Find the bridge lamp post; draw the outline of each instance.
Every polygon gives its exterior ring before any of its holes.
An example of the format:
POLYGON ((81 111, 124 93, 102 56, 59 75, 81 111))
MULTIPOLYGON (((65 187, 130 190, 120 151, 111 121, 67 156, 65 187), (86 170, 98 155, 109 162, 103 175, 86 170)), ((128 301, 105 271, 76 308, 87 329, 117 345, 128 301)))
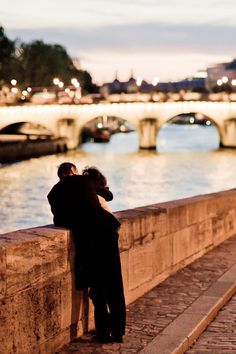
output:
POLYGON ((153 96, 157 89, 157 85, 158 85, 160 81, 159 77, 154 77, 152 81, 152 91, 150 95, 150 100, 153 100, 154 98, 153 96))
POLYGON ((235 91, 236 83, 236 79, 232 79, 231 81, 231 85, 233 89, 233 91, 235 91))
POLYGON ((216 83, 218 87, 221 87, 223 84, 222 80, 220 79, 218 79, 216 83))
POLYGON ((81 98, 81 86, 79 82, 76 78, 72 78, 71 81, 71 82, 75 89, 75 91, 73 99, 74 103, 81 98))
MULTIPOLYGON (((59 79, 60 78, 55 77, 53 80, 53 84, 55 85, 55 90, 56 102, 58 102, 58 93, 60 86, 59 86, 61 82, 59 79)), ((62 88, 64 85, 63 83, 63 85, 62 88)))
POLYGON ((138 76, 140 77, 137 77, 136 82, 138 94, 139 93, 141 92, 141 88, 142 82, 143 81, 142 77, 138 76))
POLYGON ((226 84, 228 81, 228 77, 224 76, 223 76, 221 80, 222 80, 222 83, 226 84))

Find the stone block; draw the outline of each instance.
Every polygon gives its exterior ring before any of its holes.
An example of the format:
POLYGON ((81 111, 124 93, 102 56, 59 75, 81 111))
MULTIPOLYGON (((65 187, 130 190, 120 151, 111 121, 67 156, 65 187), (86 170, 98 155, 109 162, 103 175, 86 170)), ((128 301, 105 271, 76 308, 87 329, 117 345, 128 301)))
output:
POLYGON ((134 247, 129 251, 129 265, 128 274, 129 286, 129 290, 131 290, 135 288, 152 279, 152 253, 153 243, 148 243, 144 247, 140 246, 134 247))
POLYGON ((174 265, 186 259, 194 254, 198 252, 199 248, 198 246, 197 227, 194 225, 186 228, 173 234, 173 263, 174 265))
POLYGON ((41 287, 30 288, 15 295, 7 298, 1 304, 1 323, 0 327, 1 339, 1 349, 3 350, 3 354, 10 353, 27 354, 32 353, 32 348, 39 345, 48 339, 55 337, 60 330, 61 305, 60 302, 60 281, 51 281, 51 282, 41 287))
POLYGON ((193 202, 190 202, 187 206, 187 223, 188 225, 192 225, 203 221, 203 220, 207 219, 207 201, 205 200, 193 200, 193 202))
POLYGON ((213 237, 214 245, 217 245, 231 236, 235 234, 236 230, 235 209, 231 209, 224 213, 217 215, 212 219, 213 231, 213 237))
POLYGON ((64 329, 68 327, 72 324, 74 324, 78 322, 81 315, 81 308, 83 300, 83 296, 82 291, 77 291, 75 290, 74 281, 74 277, 72 273, 71 272, 66 274, 61 278, 61 294, 60 292, 61 298, 61 329, 64 329))
POLYGON ((39 284, 47 280, 53 276, 58 276, 67 271, 68 265, 68 236, 65 234, 60 234, 58 238, 56 230, 54 236, 55 237, 43 237, 36 235, 32 235, 28 238, 21 242, 15 242, 14 240, 7 245, 6 250, 7 286, 6 290, 7 296, 15 293, 20 290, 27 288, 35 284, 39 284))
POLYGON ((132 222, 126 219, 123 219, 121 223, 121 226, 119 232, 119 247, 121 251, 126 250, 127 250, 132 247, 134 235, 133 237, 133 231, 132 222))
POLYGON ((121 253, 120 254, 121 261, 122 275, 124 287, 125 293, 129 288, 129 276, 128 272, 129 268, 129 251, 125 251, 121 253))
POLYGON ((168 209, 167 215, 168 219, 168 233, 173 233, 181 230, 186 228, 188 224, 187 219, 187 206, 185 205, 179 205, 175 206, 171 207, 173 208, 168 209))
POLYGON ((5 297, 6 289, 6 279, 7 281, 6 274, 6 251, 5 247, 2 247, 0 242, 0 300, 4 298, 5 297))
POLYGON ((153 259, 153 275, 154 277, 159 274, 163 272, 172 266, 173 252, 173 239, 171 235, 167 235, 167 236, 155 239, 153 243, 153 247, 152 251, 153 251, 152 255, 153 259))
POLYGON ((213 234, 212 221, 211 219, 207 219, 197 224, 197 230, 196 230, 198 241, 198 250, 200 251, 213 245, 213 234))

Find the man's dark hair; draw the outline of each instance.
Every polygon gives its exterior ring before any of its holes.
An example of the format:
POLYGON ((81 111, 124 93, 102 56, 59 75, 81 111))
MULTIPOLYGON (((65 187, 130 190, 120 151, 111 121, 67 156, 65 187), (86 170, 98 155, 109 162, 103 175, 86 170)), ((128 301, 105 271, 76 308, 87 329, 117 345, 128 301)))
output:
POLYGON ((97 186, 104 187, 106 187, 107 183, 107 180, 105 176, 95 167, 87 167, 83 170, 82 174, 84 175, 88 175, 93 179, 97 186))
POLYGON ((58 177, 61 179, 66 176, 67 176, 72 172, 72 168, 76 169, 76 167, 73 163, 67 162, 65 162, 60 165, 59 165, 57 173, 58 177))

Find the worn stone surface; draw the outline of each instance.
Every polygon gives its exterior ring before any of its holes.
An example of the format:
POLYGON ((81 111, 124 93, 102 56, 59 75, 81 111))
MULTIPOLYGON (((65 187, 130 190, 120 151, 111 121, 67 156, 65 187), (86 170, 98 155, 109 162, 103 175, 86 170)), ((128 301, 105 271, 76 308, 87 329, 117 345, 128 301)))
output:
POLYGON ((68 241, 66 234, 58 236, 56 234, 54 238, 39 237, 41 235, 36 235, 30 239, 24 242, 9 245, 6 249, 6 263, 7 271, 6 275, 7 279, 7 287, 6 291, 8 296, 17 292, 34 284, 39 284, 66 271, 68 266, 68 249, 67 245, 68 241))

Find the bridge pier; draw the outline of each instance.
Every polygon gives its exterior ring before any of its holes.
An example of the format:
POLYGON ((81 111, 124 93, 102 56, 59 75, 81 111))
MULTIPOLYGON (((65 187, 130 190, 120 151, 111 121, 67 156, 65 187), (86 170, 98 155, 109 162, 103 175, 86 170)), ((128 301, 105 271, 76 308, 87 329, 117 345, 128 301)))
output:
POLYGON ((58 121, 57 126, 57 132, 58 136, 65 138, 66 138, 67 142, 67 148, 70 149, 75 149, 78 145, 79 144, 78 133, 76 127, 76 123, 74 119, 70 119, 66 118, 68 119, 62 119, 58 121))
POLYGON ((236 146, 236 119, 230 119, 225 121, 223 127, 221 137, 220 145, 223 147, 231 147, 235 148, 236 146))
POLYGON ((156 149, 156 144, 158 128, 157 120, 153 118, 147 118, 149 119, 144 119, 139 122, 139 126, 137 130, 137 131, 139 138, 139 148, 142 149, 156 149))

